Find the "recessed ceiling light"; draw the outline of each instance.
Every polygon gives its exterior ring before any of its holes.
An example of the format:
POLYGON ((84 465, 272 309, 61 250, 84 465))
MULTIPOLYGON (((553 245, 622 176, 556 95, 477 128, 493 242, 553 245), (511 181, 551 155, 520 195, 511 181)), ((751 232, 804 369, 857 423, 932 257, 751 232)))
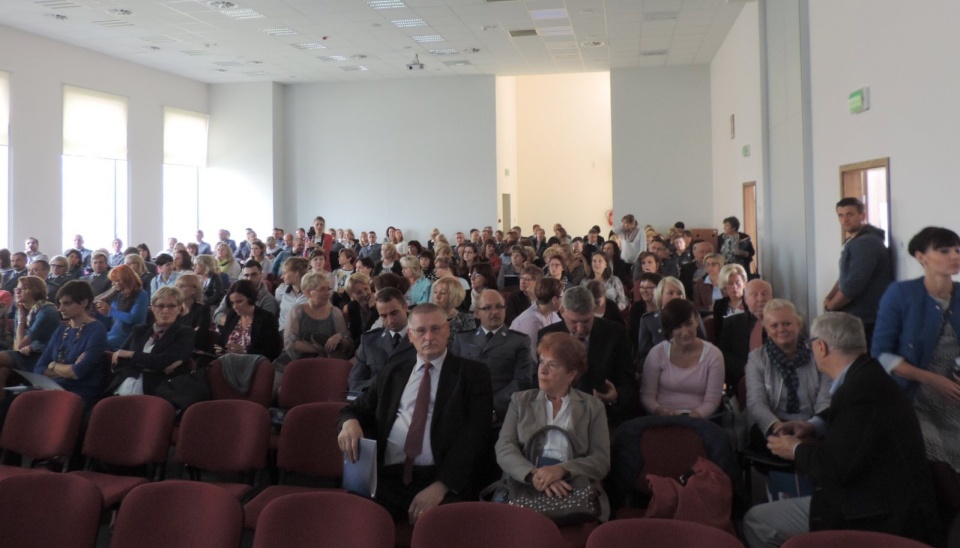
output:
POLYGON ((355 66, 344 66, 338 67, 342 70, 347 71, 366 71, 370 70, 366 67, 362 65, 357 65, 355 66))
POLYGON ((547 36, 566 36, 573 35, 573 31, 571 27, 567 26, 563 26, 561 27, 546 27, 537 29, 537 33, 542 37, 547 36))
POLYGON ((212 8, 220 10, 233 9, 237 8, 239 6, 235 3, 230 1, 219 0, 208 1, 207 5, 212 8))
POLYGON ((642 56, 663 56, 668 54, 668 50, 664 49, 660 50, 655 50, 641 51, 640 54, 642 56))
POLYGON ((303 43, 293 44, 293 47, 303 50, 307 50, 324 49, 327 47, 321 43, 315 42, 310 43, 303 43))
POLYGON ((471 65, 470 61, 464 60, 457 60, 453 61, 444 61, 445 66, 466 66, 471 65))
POLYGON ((423 43, 440 42, 445 41, 444 37, 440 35, 420 35, 418 36, 413 36, 412 39, 419 43, 423 43))
POLYGON ((290 28, 286 27, 278 28, 259 29, 264 33, 271 36, 285 36, 298 35, 298 32, 290 28))
POLYGON ((458 49, 450 48, 444 48, 442 49, 432 49, 428 50, 430 54, 439 55, 453 55, 459 53, 458 49))
POLYGON ((167 43, 176 41, 172 38, 167 36, 161 35, 150 36, 144 37, 141 39, 149 43, 167 43))
POLYGON ((403 8, 407 7, 402 0, 367 0, 367 3, 371 8, 380 10, 381 9, 392 9, 403 8))
POLYGON ((391 22, 395 27, 400 28, 405 28, 427 26, 426 21, 421 18, 413 18, 409 19, 404 19, 392 20, 391 22))
POLYGON ((604 42, 595 40, 594 41, 590 41, 582 42, 580 45, 584 47, 596 48, 605 45, 604 42))
POLYGON ((317 57, 322 60, 330 62, 334 61, 338 62, 347 61, 351 58, 341 55, 332 55, 330 56, 317 57))
POLYGON ((519 30, 512 30, 508 33, 513 37, 520 37, 535 36, 537 35, 537 31, 533 29, 521 29, 519 30))
POLYGON ((357 54, 350 56, 350 59, 355 60, 359 60, 366 59, 368 56, 365 54, 357 54))
POLYGON ((129 10, 120 8, 115 8, 113 9, 109 9, 106 13, 117 16, 129 16, 133 14, 133 12, 129 10))
POLYGON ((252 9, 246 8, 240 9, 230 9, 221 11, 222 14, 237 20, 245 20, 263 18, 264 15, 252 9))

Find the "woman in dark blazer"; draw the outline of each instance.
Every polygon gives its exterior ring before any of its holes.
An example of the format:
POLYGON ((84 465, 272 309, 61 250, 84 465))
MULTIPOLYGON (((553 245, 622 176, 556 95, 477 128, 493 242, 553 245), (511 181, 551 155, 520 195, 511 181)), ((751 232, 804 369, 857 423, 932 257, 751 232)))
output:
POLYGON ((139 393, 153 395, 161 382, 167 377, 189 372, 188 362, 194 349, 194 340, 195 334, 192 328, 177 321, 184 297, 178 288, 165 286, 158 289, 152 296, 150 306, 156 320, 153 324, 135 326, 131 334, 120 349, 113 353, 112 360, 114 375, 105 395, 113 395, 129 379, 142 379, 142 388, 136 392, 122 392, 122 394, 139 393))
POLYGON ((227 316, 220 332, 219 344, 215 346, 217 354, 222 355, 227 353, 256 354, 262 355, 272 361, 278 357, 283 348, 283 342, 280 336, 277 318, 271 313, 256 306, 258 287, 248 280, 239 280, 231 285, 227 293, 227 316))

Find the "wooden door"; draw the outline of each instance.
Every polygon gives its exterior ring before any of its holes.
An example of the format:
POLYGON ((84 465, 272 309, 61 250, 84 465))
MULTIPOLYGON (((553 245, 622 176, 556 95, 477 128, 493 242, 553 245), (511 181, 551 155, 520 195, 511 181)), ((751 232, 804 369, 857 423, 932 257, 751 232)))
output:
POLYGON ((756 253, 751 264, 751 271, 759 274, 760 254, 760 246, 758 237, 757 222, 757 206, 756 181, 743 183, 743 214, 744 218, 741 228, 742 232, 750 236, 756 253))
MULTIPOLYGON (((889 247, 891 217, 889 199, 890 195, 889 158, 877 159, 840 166, 841 192, 841 198, 852 197, 860 199, 865 208, 865 221, 885 231, 886 237, 885 242, 889 247)), ((841 229, 841 238, 845 237, 841 229)))

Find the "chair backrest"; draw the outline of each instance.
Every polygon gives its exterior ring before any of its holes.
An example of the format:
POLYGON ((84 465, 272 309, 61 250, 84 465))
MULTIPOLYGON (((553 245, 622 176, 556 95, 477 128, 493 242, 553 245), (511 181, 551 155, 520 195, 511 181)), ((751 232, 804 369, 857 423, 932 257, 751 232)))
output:
POLYGON ((718 340, 718 335, 716 332, 716 319, 711 315, 704 318, 703 319, 704 330, 706 335, 709 342, 716 344, 718 340))
POLYGON ((278 394, 278 402, 281 407, 289 409, 301 404, 315 402, 345 401, 351 364, 345 360, 329 358, 316 358, 295 360, 285 366, 278 394))
POLYGON ((412 548, 430 548, 454 544, 460 548, 482 548, 493 546, 500 548, 551 548, 561 545, 563 541, 559 529, 550 519, 532 510, 495 502, 464 502, 438 506, 422 514, 417 521, 413 531, 412 548))
POLYGON ((99 402, 93 408, 83 444, 83 454, 109 464, 131 467, 165 462, 167 455, 175 413, 173 406, 162 398, 146 395, 109 397, 99 402))
POLYGON ((101 507, 101 495, 96 486, 88 480, 69 474, 31 474, 11 477, 0 482, 0 529, 3 546, 55 546, 59 548, 92 548, 96 543, 101 507))
POLYGON ((0 437, 0 447, 37 459, 47 459, 57 457, 69 457, 73 451, 79 431, 83 412, 83 401, 73 393, 56 390, 35 390, 20 394, 11 404, 0 437))
POLYGON ((190 406, 183 414, 176 449, 176 458, 186 465, 200 469, 215 472, 241 472, 260 469, 265 466, 270 434, 270 414, 266 408, 253 402, 238 400, 202 401, 190 406))
POLYGON ((191 548, 201 546, 205 548, 238 548, 242 533, 243 513, 238 500, 226 490, 214 485, 185 481, 171 480, 142 485, 132 490, 125 498, 118 514, 110 544, 111 548, 191 548))
POLYGON ((643 468, 634 480, 634 488, 643 493, 651 493, 646 478, 647 473, 667 477, 678 478, 690 469, 695 463, 698 457, 708 458, 707 452, 703 440, 697 431, 683 426, 675 425, 666 425, 647 428, 640 439, 640 449, 644 464, 643 468))
POLYGON ((883 533, 867 531, 836 530, 834 531, 821 531, 806 533, 790 538, 783 544, 783 548, 844 548, 854 546, 867 546, 877 548, 919 548, 929 546, 915 540, 883 533))
POLYGON ((623 548, 641 545, 647 548, 699 548, 703 546, 714 548, 743 548, 743 544, 735 537, 719 529, 694 522, 664 519, 624 519, 611 521, 601 525, 590 534, 585 548, 623 548), (638 543, 641 538, 643 543, 638 543))
POLYGON ((738 409, 742 412, 746 407, 747 402, 747 398, 746 377, 744 376, 738 381, 737 392, 738 409))
POLYGON ((258 518, 253 548, 312 548, 318 545, 319 538, 324 546, 349 546, 353 548, 393 548, 395 540, 394 523, 389 513, 378 504, 358 496, 344 493, 319 491, 312 493, 300 493, 283 496, 267 504, 258 518))
POLYGON ((247 394, 242 394, 236 391, 225 379, 223 373, 223 364, 220 358, 212 361, 207 371, 207 375, 211 391, 212 400, 243 400, 257 403, 266 408, 270 406, 273 393, 274 367, 268 359, 264 358, 258 362, 257 367, 252 376, 247 394))
POLYGON ((343 473, 343 455, 338 446, 337 415, 346 403, 323 402, 303 404, 293 408, 286 414, 280 434, 277 455, 277 466, 284 470, 327 478, 341 478, 343 473))

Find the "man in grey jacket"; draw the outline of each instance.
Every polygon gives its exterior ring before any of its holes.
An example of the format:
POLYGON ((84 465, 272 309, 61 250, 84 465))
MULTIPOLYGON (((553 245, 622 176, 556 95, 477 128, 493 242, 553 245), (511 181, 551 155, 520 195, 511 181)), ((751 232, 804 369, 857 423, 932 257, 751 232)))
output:
POLYGON ((844 198, 837 203, 836 209, 839 221, 847 237, 842 250, 839 267, 840 274, 837 282, 824 301, 824 311, 842 311, 860 318, 864 325, 868 348, 871 342, 880 300, 887 287, 893 280, 890 254, 885 244, 884 231, 864 222, 865 216, 863 203, 858 198, 844 198))

